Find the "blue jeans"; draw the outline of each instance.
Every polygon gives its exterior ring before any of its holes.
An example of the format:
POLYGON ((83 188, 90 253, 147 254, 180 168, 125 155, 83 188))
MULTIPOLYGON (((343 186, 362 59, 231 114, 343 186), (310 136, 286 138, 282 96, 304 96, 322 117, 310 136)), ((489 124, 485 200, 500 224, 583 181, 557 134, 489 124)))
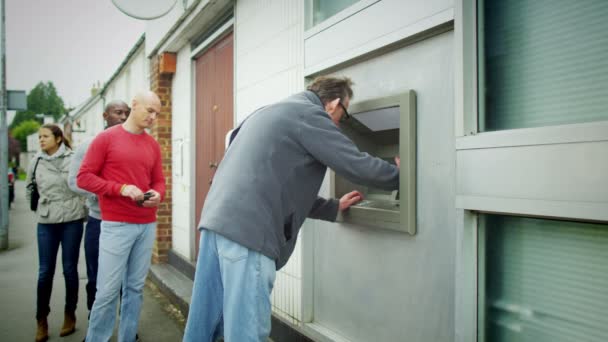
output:
POLYGON ((86 285, 87 297, 87 307, 89 311, 91 310, 95 299, 96 291, 96 284, 98 269, 99 243, 100 229, 101 220, 89 216, 87 222, 84 237, 84 244, 86 264, 87 276, 88 280, 86 285))
POLYGON ((200 246, 190 307, 183 342, 201 342, 214 341, 223 336, 226 342, 266 341, 270 333, 271 323, 271 305, 270 296, 275 279, 275 264, 274 260, 203 228, 200 238, 200 246))
POLYGON ((118 337, 119 342, 135 340, 143 298, 142 293, 146 277, 151 263, 152 249, 155 238, 156 223, 142 224, 132 224, 121 222, 102 221, 99 243, 99 264, 97 282, 97 291, 90 317, 86 340, 90 342, 107 342, 111 338, 116 318, 116 310, 121 284, 123 289, 118 337))
POLYGON ((57 253, 60 245, 62 246, 62 262, 66 288, 65 309, 66 312, 72 312, 76 310, 78 299, 78 287, 79 283, 77 266, 79 257, 80 244, 83 232, 83 227, 82 220, 78 220, 63 223, 51 224, 38 223, 37 229, 39 261, 39 266, 37 290, 37 304, 36 319, 41 319, 47 317, 50 311, 50 301, 56 264, 57 253))

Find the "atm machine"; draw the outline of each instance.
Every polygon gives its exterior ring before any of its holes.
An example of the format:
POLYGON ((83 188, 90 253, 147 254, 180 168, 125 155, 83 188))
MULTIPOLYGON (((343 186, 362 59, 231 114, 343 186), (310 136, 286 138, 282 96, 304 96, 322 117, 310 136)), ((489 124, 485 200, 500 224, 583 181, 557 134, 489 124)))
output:
POLYGON ((363 193, 365 199, 339 215, 338 221, 366 226, 371 228, 386 229, 402 232, 412 235, 416 235, 416 94, 412 89, 398 95, 374 99, 351 104, 349 111, 352 117, 340 126, 344 133, 363 151, 394 164, 394 156, 400 156, 400 189, 392 192, 354 184, 331 171, 330 182, 332 197, 339 198, 355 188, 363 193))

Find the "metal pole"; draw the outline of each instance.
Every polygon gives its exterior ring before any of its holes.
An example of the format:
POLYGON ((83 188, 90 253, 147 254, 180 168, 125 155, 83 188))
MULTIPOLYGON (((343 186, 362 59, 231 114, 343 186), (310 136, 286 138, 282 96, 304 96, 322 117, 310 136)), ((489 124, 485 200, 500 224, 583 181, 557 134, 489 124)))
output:
POLYGON ((5 0, 0 0, 0 250, 4 250, 8 248, 8 238, 9 234, 8 229, 9 222, 8 213, 8 141, 7 123, 6 80, 5 72, 6 68, 5 37, 5 0))

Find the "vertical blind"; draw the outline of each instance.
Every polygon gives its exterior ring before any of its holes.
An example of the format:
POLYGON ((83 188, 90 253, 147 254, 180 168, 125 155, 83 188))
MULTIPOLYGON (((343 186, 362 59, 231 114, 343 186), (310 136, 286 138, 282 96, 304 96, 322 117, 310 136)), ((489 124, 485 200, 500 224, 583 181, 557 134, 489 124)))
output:
POLYGON ((578 1, 564 0, 479 0, 478 30, 479 38, 479 125, 481 131, 489 131, 588 122, 608 119, 608 0, 582 0, 578 1))
POLYGON ((608 225, 490 215, 481 215, 480 224, 485 233, 485 252, 484 269, 480 269, 480 279, 485 279, 485 283, 480 285, 480 293, 484 293, 485 307, 480 308, 480 316, 486 319, 480 326, 486 341, 567 342, 608 342, 608 225))

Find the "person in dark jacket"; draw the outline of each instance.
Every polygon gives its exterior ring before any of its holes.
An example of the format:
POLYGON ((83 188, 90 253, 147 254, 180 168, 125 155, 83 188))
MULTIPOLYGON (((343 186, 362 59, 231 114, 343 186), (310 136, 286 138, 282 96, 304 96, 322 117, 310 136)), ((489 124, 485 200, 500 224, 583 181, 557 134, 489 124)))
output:
POLYGON ((347 110, 352 97, 351 80, 347 78, 319 77, 305 91, 252 113, 235 131, 234 138, 217 170, 205 201, 198 227, 201 231, 199 252, 191 303, 184 341, 212 341, 223 335, 226 341, 266 341, 270 331, 271 304, 270 297, 277 270, 284 266, 294 249, 300 227, 306 218, 335 221, 339 210, 345 210, 362 199, 362 195, 355 190, 339 199, 324 199, 317 196, 328 167, 354 183, 389 190, 399 189, 399 167, 361 151, 339 129, 340 121, 348 118, 347 110))
MULTIPOLYGON (((27 184, 31 183, 34 177, 40 196, 36 212, 38 216, 37 234, 39 258, 39 266, 37 292, 37 307, 36 311, 37 327, 36 342, 46 341, 48 337, 48 326, 47 317, 50 312, 50 301, 59 245, 62 249, 62 261, 66 287, 66 292, 63 327, 60 332, 60 336, 67 336, 75 331, 76 318, 75 313, 77 305, 79 281, 77 268, 81 241, 83 232, 83 220, 85 213, 83 198, 69 189, 67 182, 68 170, 73 153, 69 141, 65 139, 61 130, 58 126, 51 124, 45 124, 39 130, 39 140, 41 151, 30 161, 27 174, 27 184)), ((26 196, 29 202, 31 196, 31 187, 27 187, 26 196)))

